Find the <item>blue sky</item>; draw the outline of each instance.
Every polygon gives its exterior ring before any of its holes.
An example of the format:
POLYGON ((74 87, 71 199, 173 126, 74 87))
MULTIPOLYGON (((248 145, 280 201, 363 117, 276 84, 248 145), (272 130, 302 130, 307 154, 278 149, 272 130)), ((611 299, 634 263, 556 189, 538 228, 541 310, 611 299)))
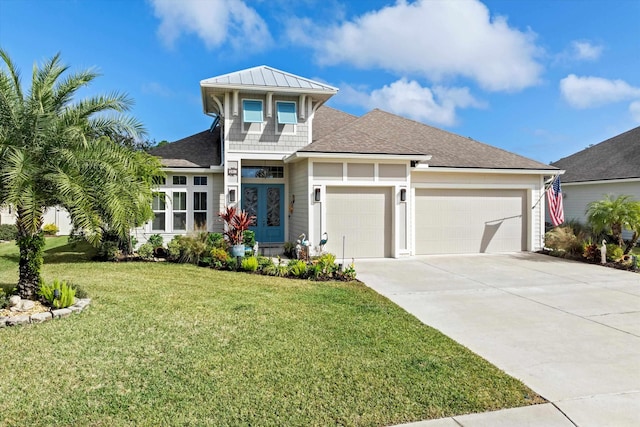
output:
POLYGON ((119 91, 127 92, 136 102, 132 114, 143 122, 151 139, 173 141, 208 128, 211 119, 203 114, 199 96, 199 80, 259 65, 267 65, 341 88, 328 105, 357 115, 379 108, 548 163, 640 125, 640 0, 439 0, 408 1, 269 0, 93 0, 0 0, 0 45, 21 69, 24 83, 29 82, 32 65, 59 53, 73 71, 95 66, 103 74, 82 95, 119 91))

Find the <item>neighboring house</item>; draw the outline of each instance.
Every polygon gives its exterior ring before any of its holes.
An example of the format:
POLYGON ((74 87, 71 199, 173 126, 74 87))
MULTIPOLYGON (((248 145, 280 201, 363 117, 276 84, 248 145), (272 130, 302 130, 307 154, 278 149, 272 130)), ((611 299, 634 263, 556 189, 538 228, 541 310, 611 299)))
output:
MULTIPOLYGON (((608 194, 616 196, 625 194, 631 196, 636 200, 640 201, 640 126, 619 135, 587 148, 551 164, 565 170, 565 174, 561 176, 565 216, 565 220, 577 220, 584 223, 586 219, 586 212, 588 204, 593 201, 601 200, 608 194)), ((625 233, 625 238, 631 237, 625 233)))
MULTIPOLYGON (((58 235, 69 235, 73 227, 69 214, 64 208, 57 207, 46 208, 44 215, 44 220, 43 225, 50 224, 55 224, 59 230, 58 235)), ((15 212, 12 207, 0 207, 0 224, 15 224, 16 219, 15 212)))
POLYGON ((215 119, 211 129, 151 150, 152 154, 160 157, 167 173, 166 181, 160 184, 153 205, 155 219, 137 232, 140 242, 155 233, 162 234, 167 242, 176 234, 185 234, 194 230, 223 231, 223 224, 216 214, 227 205, 238 205, 257 217, 254 230, 260 245, 280 245, 305 233, 314 248, 326 231, 330 240, 324 249, 345 258, 396 257, 420 254, 532 251, 542 248, 544 229, 544 180, 558 172, 556 168, 497 148, 376 109, 360 118, 322 105, 339 90, 330 86, 265 66, 261 66, 204 80, 200 84, 204 113, 215 119))

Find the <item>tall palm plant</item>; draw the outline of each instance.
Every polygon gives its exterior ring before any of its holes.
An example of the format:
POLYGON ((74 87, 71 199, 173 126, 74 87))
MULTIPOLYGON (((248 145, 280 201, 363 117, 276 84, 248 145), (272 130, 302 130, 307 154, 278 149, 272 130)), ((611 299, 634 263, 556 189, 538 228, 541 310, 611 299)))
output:
POLYGON ((624 245, 622 233, 625 228, 633 231, 633 237, 625 249, 625 254, 629 253, 638 240, 640 229, 640 202, 631 200, 631 196, 627 195, 621 195, 617 197, 607 194, 603 200, 596 201, 589 203, 586 213, 588 221, 596 233, 603 232, 610 232, 620 247, 624 245))
POLYGON ((120 236, 128 236, 131 227, 140 225, 152 217, 151 208, 153 177, 160 174, 160 165, 157 159, 114 143, 110 137, 125 134, 136 138, 144 133, 143 125, 125 114, 133 103, 126 95, 117 93, 74 100, 77 91, 99 76, 93 69, 67 75, 68 67, 61 62, 59 53, 39 67, 34 65, 30 89, 26 92, 22 87, 19 72, 6 52, 0 48, 0 57, 4 65, 0 70, 0 205, 13 205, 16 211, 17 241, 20 251, 18 291, 22 297, 33 298, 39 286, 44 242, 42 235, 43 213, 47 207, 60 205, 67 209, 75 227, 83 229, 92 243, 97 244, 105 228, 116 231, 120 236))

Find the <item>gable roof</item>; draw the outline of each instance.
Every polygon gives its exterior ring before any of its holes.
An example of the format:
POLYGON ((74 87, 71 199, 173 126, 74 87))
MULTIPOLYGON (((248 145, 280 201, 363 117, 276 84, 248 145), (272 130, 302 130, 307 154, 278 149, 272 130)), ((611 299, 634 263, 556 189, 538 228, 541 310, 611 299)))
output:
POLYGON ((212 87, 248 88, 252 87, 258 89, 290 89, 299 91, 303 93, 310 91, 328 92, 333 94, 337 93, 338 89, 328 85, 263 65, 203 80, 200 83, 201 86, 212 87))
POLYGON ((377 109, 351 121, 331 133, 324 135, 298 152, 379 154, 432 155, 429 166, 436 167, 507 169, 543 169, 555 170, 556 168, 489 145, 377 109))
POLYGON ((552 165, 567 170, 562 177, 562 182, 575 182, 635 178, 640 178, 640 126, 606 140, 567 157, 552 163, 552 165))
POLYGON ((163 166, 168 167, 207 167, 220 165, 221 161, 220 127, 218 127, 212 131, 206 130, 171 143, 151 149, 148 153, 154 156, 160 157, 163 166))
POLYGON ((318 108, 313 117, 312 134, 312 142, 322 138, 357 119, 358 117, 342 111, 323 105, 322 107, 318 108))

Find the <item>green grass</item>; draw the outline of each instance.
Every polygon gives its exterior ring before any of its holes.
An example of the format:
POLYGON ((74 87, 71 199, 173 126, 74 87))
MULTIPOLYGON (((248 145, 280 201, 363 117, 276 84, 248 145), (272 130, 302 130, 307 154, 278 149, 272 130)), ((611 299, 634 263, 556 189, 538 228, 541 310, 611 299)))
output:
MULTIPOLYGON (((67 279, 84 286, 94 301, 84 313, 44 324, 0 329, 0 425, 105 425, 318 426, 333 425, 378 426, 540 403, 541 399, 530 389, 440 333, 428 327, 360 283, 298 281, 164 263, 116 263, 74 262, 74 252, 59 239, 48 239, 43 277, 67 279)), ((0 283, 13 283, 17 280, 16 245, 0 244, 0 283)))

